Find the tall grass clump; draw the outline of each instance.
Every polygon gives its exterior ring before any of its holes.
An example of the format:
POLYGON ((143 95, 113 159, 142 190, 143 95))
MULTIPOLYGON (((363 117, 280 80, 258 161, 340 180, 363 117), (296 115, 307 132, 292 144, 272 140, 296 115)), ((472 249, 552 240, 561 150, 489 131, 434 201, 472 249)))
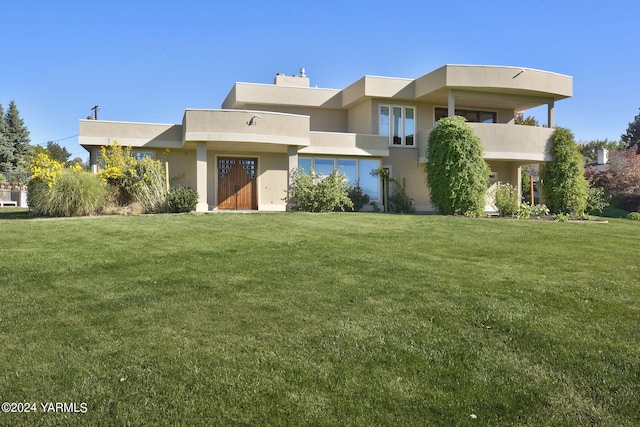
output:
POLYGON ((53 159, 46 152, 38 152, 32 157, 30 167, 33 175, 28 185, 28 204, 36 216, 58 216, 65 217, 90 215, 98 211, 104 206, 106 193, 105 184, 99 177, 84 170, 78 166, 73 166, 65 169, 62 164, 53 159))
POLYGON ((136 158, 133 154, 130 146, 122 147, 115 140, 111 145, 101 148, 99 164, 102 169, 99 174, 106 182, 110 189, 109 193, 112 198, 111 203, 122 206, 138 203, 143 206, 143 212, 164 212, 167 208, 167 190, 163 162, 148 157, 136 158))

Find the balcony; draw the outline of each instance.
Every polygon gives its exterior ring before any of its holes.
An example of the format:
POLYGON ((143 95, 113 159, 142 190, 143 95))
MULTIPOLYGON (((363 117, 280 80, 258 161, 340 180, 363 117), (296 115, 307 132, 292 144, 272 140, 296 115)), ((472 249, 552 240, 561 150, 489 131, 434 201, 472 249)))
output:
POLYGON ((485 159, 492 160, 516 160, 537 162, 542 161, 548 161, 552 160, 550 152, 552 143, 551 138, 554 128, 549 128, 509 124, 502 124, 468 123, 480 139, 485 153, 485 159))

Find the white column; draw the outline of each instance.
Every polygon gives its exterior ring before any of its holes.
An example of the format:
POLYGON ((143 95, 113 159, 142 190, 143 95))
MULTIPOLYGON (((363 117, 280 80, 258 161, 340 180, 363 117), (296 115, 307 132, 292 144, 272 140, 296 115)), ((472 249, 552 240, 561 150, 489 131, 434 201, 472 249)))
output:
POLYGON ((298 166, 298 151, 297 146, 288 146, 288 180, 289 184, 291 184, 289 181, 291 174, 292 170, 297 168, 298 166))
POLYGON ((455 116, 455 95, 453 91, 449 91, 448 100, 448 117, 452 117, 455 116))
POLYGON ((554 117, 554 101, 550 101, 548 104, 548 126, 549 128, 553 128, 555 126, 554 117))
POLYGON ((196 212, 205 212, 209 210, 207 199, 208 192, 207 191, 207 142, 198 142, 196 152, 196 189, 198 193, 198 202, 196 206, 196 212))

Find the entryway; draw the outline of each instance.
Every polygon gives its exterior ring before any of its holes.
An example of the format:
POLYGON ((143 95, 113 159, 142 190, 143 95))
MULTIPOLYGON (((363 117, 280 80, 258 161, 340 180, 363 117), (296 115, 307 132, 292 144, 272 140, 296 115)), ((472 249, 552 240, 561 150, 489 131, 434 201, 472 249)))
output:
POLYGON ((257 159, 253 158, 240 158, 218 157, 218 199, 217 208, 229 210, 257 210, 257 186, 256 182, 257 164, 257 159))

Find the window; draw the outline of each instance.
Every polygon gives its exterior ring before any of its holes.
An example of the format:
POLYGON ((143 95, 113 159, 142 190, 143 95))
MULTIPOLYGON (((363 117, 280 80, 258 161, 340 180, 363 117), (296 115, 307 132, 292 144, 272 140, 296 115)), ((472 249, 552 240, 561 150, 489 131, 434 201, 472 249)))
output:
POLYGON ((316 158, 313 163, 313 167, 314 171, 324 176, 328 176, 335 168, 335 163, 334 159, 320 158, 316 158))
POLYGON ((336 168, 342 173, 346 175, 346 184, 353 185, 359 184, 365 194, 369 195, 371 200, 380 200, 380 182, 378 176, 372 176, 371 172, 380 167, 380 161, 371 159, 343 158, 314 158, 298 157, 298 168, 302 169, 306 172, 310 171, 313 164, 313 170, 318 173, 324 176, 328 175, 336 168))
POLYGON ((379 112, 379 135, 384 136, 389 136, 389 144, 393 146, 414 146, 415 124, 415 107, 401 106, 380 105, 379 112))
POLYGON ((148 151, 137 151, 137 150, 133 152, 133 155, 135 159, 140 160, 144 158, 153 158, 154 156, 154 152, 148 151))
POLYGON ((358 181, 357 170, 357 159, 337 159, 337 165, 339 172, 344 173, 346 177, 347 184, 351 185, 355 185, 358 181))
POLYGON ((307 173, 311 170, 312 159, 308 158, 299 158, 298 161, 298 168, 303 170, 306 174, 307 173))
POLYGON ((358 182, 364 193, 368 195, 371 200, 379 200, 380 198, 379 191, 380 181, 377 176, 372 176, 371 172, 379 168, 380 164, 378 160, 359 160, 359 165, 358 182))
MULTIPOLYGON (((468 122, 485 123, 497 123, 497 112, 475 110, 455 109, 455 115, 461 116, 465 118, 468 122)), ((448 109, 446 108, 437 107, 435 110, 435 120, 436 122, 442 118, 447 117, 448 113, 448 109)))

